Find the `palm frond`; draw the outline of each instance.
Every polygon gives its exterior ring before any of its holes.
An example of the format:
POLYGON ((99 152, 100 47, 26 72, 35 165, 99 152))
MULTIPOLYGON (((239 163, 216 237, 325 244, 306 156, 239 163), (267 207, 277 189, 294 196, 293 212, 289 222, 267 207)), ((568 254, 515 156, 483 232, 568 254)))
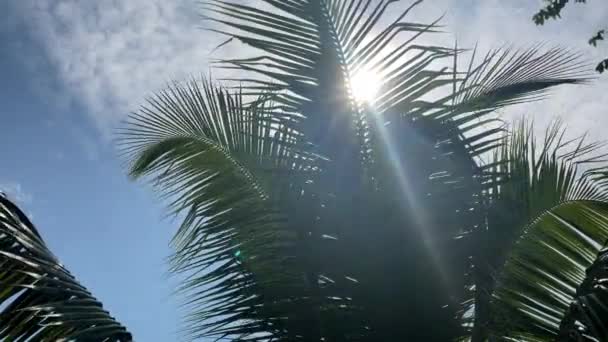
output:
POLYGON ((506 161, 498 174, 505 179, 492 190, 491 198, 493 208, 489 224, 493 231, 486 241, 489 268, 498 274, 492 309, 494 313, 492 333, 509 335, 526 340, 554 338, 559 334, 559 327, 565 312, 585 277, 585 270, 590 267, 607 241, 608 227, 608 191, 605 178, 606 166, 594 167, 595 163, 606 163, 602 156, 597 154, 600 144, 586 144, 584 138, 565 140, 559 121, 548 129, 542 144, 539 148, 532 137, 533 128, 522 123, 505 146, 497 159, 506 161), (534 329, 524 328, 533 321, 534 329), (517 333, 526 333, 525 337, 517 337, 517 333))
POLYGON ((0 193, 0 339, 14 341, 56 341, 65 340, 132 341, 131 334, 104 309, 101 303, 68 272, 47 247, 39 233, 27 217, 19 208, 0 193))
MULTIPOLYGON (((602 176, 604 169, 605 155, 601 154, 602 143, 587 143, 584 136, 579 138, 567 140, 561 122, 557 121, 549 126, 541 143, 534 140, 533 125, 529 125, 523 120, 511 136, 506 135, 504 145, 494 158, 492 172, 499 179, 495 182, 490 199, 494 208, 493 219, 497 222, 509 222, 500 234, 513 234, 514 239, 522 233, 515 227, 522 227, 545 211, 561 203, 573 200, 608 201, 608 190, 602 176)), ((501 242, 508 244, 509 239, 502 239, 501 242)))
POLYGON ((542 44, 523 50, 517 50, 509 47, 495 50, 488 53, 480 64, 468 71, 459 86, 456 102, 460 106, 464 106, 476 110, 490 108, 494 109, 510 105, 539 100, 544 98, 547 90, 554 86, 562 84, 579 84, 590 80, 590 75, 586 70, 586 66, 580 54, 558 47, 544 49, 542 44))
POLYGON ((204 79, 200 82, 193 81, 185 85, 178 83, 149 100, 147 105, 130 117, 120 139, 123 151, 132 161, 130 172, 134 178, 148 178, 168 199, 171 211, 183 219, 172 243, 175 253, 171 260, 171 271, 186 277, 179 291, 184 295, 187 313, 185 332, 187 338, 213 337, 253 341, 272 337, 298 339, 302 326, 286 328, 306 319, 301 316, 311 314, 298 309, 310 296, 296 246, 299 232, 294 227, 303 222, 283 211, 290 196, 301 197, 314 174, 318 172, 321 158, 306 152, 300 134, 289 127, 292 116, 272 110, 272 105, 263 98, 244 106, 241 94, 230 94, 225 90, 204 79))

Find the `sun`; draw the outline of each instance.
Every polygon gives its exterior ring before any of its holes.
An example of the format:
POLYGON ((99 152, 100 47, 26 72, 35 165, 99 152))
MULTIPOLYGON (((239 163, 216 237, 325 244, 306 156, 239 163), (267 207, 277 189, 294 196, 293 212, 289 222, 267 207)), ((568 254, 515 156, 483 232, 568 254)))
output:
POLYGON ((357 101, 362 102, 366 102, 370 104, 375 102, 380 86, 380 80, 378 76, 372 72, 365 70, 359 71, 351 77, 351 88, 354 96, 357 101))

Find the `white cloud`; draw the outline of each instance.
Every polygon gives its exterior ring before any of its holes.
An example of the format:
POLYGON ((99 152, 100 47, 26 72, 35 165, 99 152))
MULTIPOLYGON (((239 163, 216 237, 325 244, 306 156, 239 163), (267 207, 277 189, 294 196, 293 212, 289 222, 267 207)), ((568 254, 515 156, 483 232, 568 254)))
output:
MULTIPOLYGON (((96 1, 64 0, 50 2, 46 0, 21 0, 18 8, 45 49, 60 78, 72 98, 83 104, 96 125, 106 134, 130 111, 137 108, 146 95, 163 87, 168 80, 178 79, 208 71, 208 53, 223 39, 217 35, 201 30, 202 21, 197 15, 199 9, 196 1, 189 0, 167 1, 162 0, 96 1)), ((456 36, 462 46, 472 46, 479 41, 481 51, 507 43, 512 43, 516 46, 526 46, 533 42, 549 42, 580 49, 589 55, 590 61, 597 61, 607 49, 592 49, 585 44, 588 37, 604 24, 603 20, 608 16, 608 4, 594 2, 587 5, 571 5, 565 13, 562 20, 537 27, 532 23, 531 15, 542 6, 540 1, 518 0, 437 0, 424 2, 411 18, 418 21, 427 21, 446 11, 447 30, 455 33, 442 36, 445 42, 451 43, 456 36)), ((563 116, 574 134, 589 130, 594 138, 603 138, 602 126, 608 126, 608 119, 603 114, 608 105, 608 97, 601 95, 608 82, 608 76, 604 76, 592 86, 560 89, 550 101, 515 108, 506 114, 511 117, 526 112, 535 116, 540 125, 556 115, 563 116)), ((230 44, 221 51, 230 55, 238 45, 230 44)))

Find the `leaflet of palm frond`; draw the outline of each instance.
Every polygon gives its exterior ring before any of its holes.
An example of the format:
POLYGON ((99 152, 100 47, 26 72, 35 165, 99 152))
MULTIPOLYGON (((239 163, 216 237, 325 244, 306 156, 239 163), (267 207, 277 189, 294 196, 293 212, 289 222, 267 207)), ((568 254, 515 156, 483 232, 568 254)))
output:
POLYGON ((608 288, 606 285, 607 273, 608 269, 607 265, 608 257, 605 245, 594 262, 587 270, 585 279, 576 292, 576 296, 566 312, 565 316, 560 325, 559 341, 599 341, 608 340, 608 332, 606 328, 608 325, 608 288))
POLYGON ((0 192, 0 340, 75 340, 82 339, 112 341, 132 341, 131 334, 106 311, 102 306, 59 262, 46 246, 39 233, 24 213, 0 192))

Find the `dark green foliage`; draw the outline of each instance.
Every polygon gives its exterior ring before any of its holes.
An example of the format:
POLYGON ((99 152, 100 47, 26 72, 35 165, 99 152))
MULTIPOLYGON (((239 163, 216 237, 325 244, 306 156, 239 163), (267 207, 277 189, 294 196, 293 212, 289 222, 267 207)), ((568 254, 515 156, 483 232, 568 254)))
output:
POLYGON ((124 342, 132 341, 131 334, 107 312, 97 300, 65 269, 48 249, 35 227, 20 209, 0 193, 0 340, 5 341, 100 341, 124 342))
MULTIPOLYGON (((598 41, 603 40, 604 40, 605 30, 600 30, 589 40, 589 44, 595 47, 597 46, 598 41)), ((608 67, 608 59, 606 59, 602 61, 596 66, 596 71, 600 72, 598 73, 603 73, 608 67)))
POLYGON ((589 44, 595 47, 597 46, 597 42, 604 39, 605 30, 600 30, 589 40, 589 44))
MULTIPOLYGON (((542 25, 548 20, 561 18, 560 14, 570 0, 545 0, 548 4, 533 16, 533 20, 536 25, 542 25)), ((599 40, 604 40, 604 36, 605 30, 601 29, 594 36, 589 39, 589 44, 596 47, 599 40)), ((598 63, 595 70, 600 73, 603 73, 608 67, 608 58, 598 63)), ((586 0, 575 0, 576 3, 586 3, 586 0)))
POLYGON ((600 73, 603 73, 607 68, 608 70, 608 59, 606 59, 602 61, 596 66, 596 71, 600 73))
MULTIPOLYGON (((533 17, 534 22, 538 25, 543 25, 545 22, 547 20, 560 18, 560 13, 570 1, 568 0, 545 0, 546 6, 540 10, 533 17)), ((586 0, 576 0, 573 2, 580 3, 586 3, 586 0)))

